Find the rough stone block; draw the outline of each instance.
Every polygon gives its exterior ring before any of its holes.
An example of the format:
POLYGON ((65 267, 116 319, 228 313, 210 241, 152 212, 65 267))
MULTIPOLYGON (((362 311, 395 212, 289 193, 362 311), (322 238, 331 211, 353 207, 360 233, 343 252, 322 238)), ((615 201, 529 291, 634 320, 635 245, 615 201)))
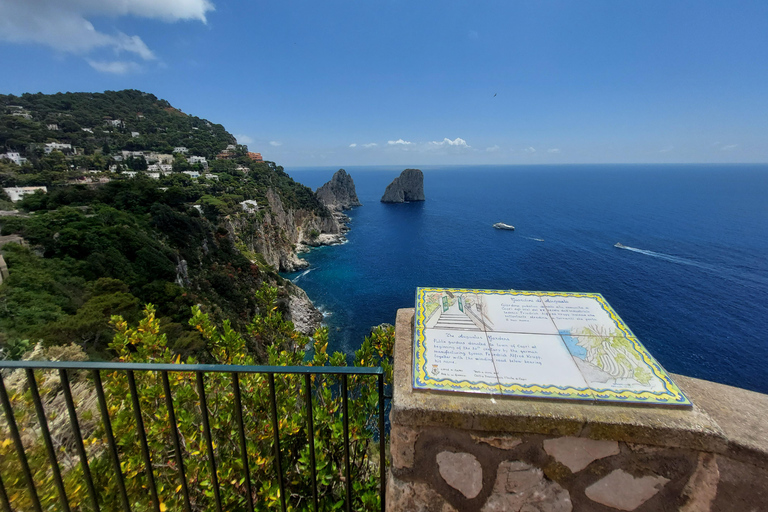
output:
POLYGON ((548 439, 543 442, 543 447, 547 454, 566 466, 574 473, 582 470, 595 460, 610 456, 619 454, 618 442, 614 441, 594 440, 585 438, 573 437, 568 436, 554 439, 548 439))
POLYGON ((390 450, 392 457, 392 464, 397 469, 409 469, 413 467, 414 461, 414 446, 418 436, 418 430, 409 427, 393 424, 391 429, 390 446, 390 450))
POLYGON ((503 461, 498 467, 496 481, 492 493, 481 510, 481 512, 516 512, 521 511, 558 512, 570 512, 573 508, 568 491, 555 482, 548 480, 540 469, 519 461, 503 461))
POLYGON ((436 460, 440 474, 447 484, 461 492, 466 498, 471 499, 476 497, 482 491, 482 467, 475 456, 471 454, 462 452, 456 453, 447 451, 443 451, 436 455, 436 460))
POLYGON ((519 437, 505 436, 481 436, 472 434, 472 439, 477 442, 487 444, 493 447, 504 450, 510 450, 516 447, 522 443, 522 441, 519 437))
POLYGON ((390 474, 387 485, 386 493, 387 511, 393 511, 424 512, 457 512, 455 508, 445 501, 442 496, 428 485, 421 482, 404 482, 394 477, 390 474))
POLYGON ((628 511, 634 510, 656 494, 669 480, 661 476, 656 475, 652 476, 649 475, 637 478, 621 469, 616 469, 610 474, 585 489, 586 496, 596 502, 619 510, 628 511))
POLYGON ((691 476, 683 491, 683 495, 687 500, 680 510, 682 512, 709 512, 717 493, 717 488, 719 480, 719 472, 717 462, 717 456, 710 453, 700 453, 698 459, 697 467, 691 476))

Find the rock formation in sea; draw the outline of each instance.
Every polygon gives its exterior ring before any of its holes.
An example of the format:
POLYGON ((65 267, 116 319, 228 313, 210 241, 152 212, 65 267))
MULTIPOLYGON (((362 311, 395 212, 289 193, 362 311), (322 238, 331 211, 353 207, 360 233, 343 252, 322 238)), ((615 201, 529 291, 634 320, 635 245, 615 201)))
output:
POLYGON ((352 178, 344 169, 340 169, 335 173, 330 181, 317 189, 316 196, 323 204, 332 209, 348 210, 350 208, 362 205, 357 197, 354 183, 352 178))
POLYGON ((417 169, 406 169, 388 185, 380 202, 391 203, 400 203, 408 201, 424 201, 425 199, 423 184, 423 174, 421 170, 417 169))

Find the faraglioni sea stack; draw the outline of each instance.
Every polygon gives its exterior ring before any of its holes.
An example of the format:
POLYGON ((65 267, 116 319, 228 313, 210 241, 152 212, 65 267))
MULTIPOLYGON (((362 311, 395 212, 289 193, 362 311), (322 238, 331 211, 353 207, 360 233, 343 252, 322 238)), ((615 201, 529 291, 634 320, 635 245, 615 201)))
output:
POLYGON ((316 190, 317 198, 328 207, 340 210, 347 210, 357 206, 362 206, 356 194, 355 186, 351 176, 343 169, 339 169, 333 176, 331 180, 316 190))
POLYGON ((425 201, 423 182, 423 174, 421 170, 417 169, 406 169, 388 185, 380 202, 391 203, 400 203, 412 201, 425 201))

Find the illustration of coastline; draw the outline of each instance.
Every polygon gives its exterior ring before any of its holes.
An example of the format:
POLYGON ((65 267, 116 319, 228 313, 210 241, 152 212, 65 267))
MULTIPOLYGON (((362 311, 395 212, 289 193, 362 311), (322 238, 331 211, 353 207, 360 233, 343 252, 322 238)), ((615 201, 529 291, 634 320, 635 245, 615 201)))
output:
POLYGON ((418 288, 417 293, 414 356, 414 388, 448 391, 470 392, 545 398, 690 406, 689 401, 608 304, 601 295, 581 293, 418 288))

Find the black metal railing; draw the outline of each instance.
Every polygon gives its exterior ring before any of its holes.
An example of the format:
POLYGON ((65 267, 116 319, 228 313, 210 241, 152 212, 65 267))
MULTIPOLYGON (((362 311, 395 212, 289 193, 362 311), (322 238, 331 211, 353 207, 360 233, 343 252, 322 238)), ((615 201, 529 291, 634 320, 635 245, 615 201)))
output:
MULTIPOLYGON (((237 443, 231 431, 233 445, 240 451, 235 455, 242 467, 239 487, 247 512, 264 507, 253 499, 257 491, 252 487, 248 445, 250 432, 245 427, 248 411, 244 411, 241 379, 258 375, 267 377, 272 436, 274 474, 277 481, 280 510, 287 511, 286 498, 290 482, 285 482, 282 461, 280 423, 275 377, 294 379, 293 389, 303 402, 312 494, 300 508, 317 511, 319 502, 315 442, 315 414, 319 392, 312 380, 319 378, 334 378, 332 394, 341 400, 341 411, 333 412, 342 422, 344 507, 347 512, 353 510, 353 480, 350 467, 349 379, 355 379, 356 387, 373 385, 372 380, 376 380, 378 403, 369 425, 378 435, 378 469, 380 510, 385 511, 385 418, 384 371, 380 368, 348 367, 298 367, 189 364, 148 364, 28 361, 0 361, 0 370, 5 370, 7 380, 11 370, 22 370, 26 375, 15 374, 16 384, 22 384, 25 403, 33 402, 36 417, 34 438, 43 442, 48 465, 46 480, 54 485, 46 490, 51 494, 55 485, 57 508, 69 512, 71 507, 59 459, 62 449, 53 439, 49 428, 50 410, 46 411, 34 371, 48 372, 58 376, 57 386, 63 396, 69 421, 69 431, 79 462, 70 462, 66 469, 70 470, 78 465, 87 493, 80 507, 96 511, 102 510, 105 490, 95 483, 81 429, 82 413, 79 420, 70 380, 71 374, 83 375, 96 394, 104 442, 103 455, 109 457, 117 497, 112 499, 126 512, 137 509, 136 498, 130 498, 126 488, 126 471, 121 460, 125 448, 124 431, 120 442, 116 441, 109 401, 119 399, 128 404, 127 397, 106 396, 103 379, 127 379, 127 387, 135 430, 135 440, 129 441, 140 446, 143 471, 134 470, 132 478, 143 472, 142 486, 149 495, 150 509, 159 512, 166 510, 159 494, 155 471, 159 461, 151 455, 144 418, 157 411, 143 411, 141 405, 143 388, 137 386, 137 376, 162 380, 162 393, 156 395, 160 404, 164 398, 168 421, 165 429, 169 431, 173 458, 163 465, 174 469, 179 484, 175 496, 187 512, 194 510, 185 469, 185 452, 189 458, 189 439, 181 438, 169 375, 194 374, 196 391, 212 492, 210 500, 218 512, 222 512, 222 486, 231 482, 220 482, 216 464, 227 454, 217 454, 212 432, 209 405, 206 398, 206 377, 213 380, 213 375, 230 375, 231 395, 237 431, 237 443)), ((5 438, 7 453, 14 456, 17 483, 23 477, 26 494, 25 503, 37 512, 43 511, 34 467, 30 466, 25 447, 24 430, 20 432, 17 419, 19 405, 14 406, 0 371, 0 394, 7 432, 0 432, 0 442, 5 438)), ((15 511, 4 480, 13 471, 9 462, 0 465, 0 506, 7 512, 15 511)))

